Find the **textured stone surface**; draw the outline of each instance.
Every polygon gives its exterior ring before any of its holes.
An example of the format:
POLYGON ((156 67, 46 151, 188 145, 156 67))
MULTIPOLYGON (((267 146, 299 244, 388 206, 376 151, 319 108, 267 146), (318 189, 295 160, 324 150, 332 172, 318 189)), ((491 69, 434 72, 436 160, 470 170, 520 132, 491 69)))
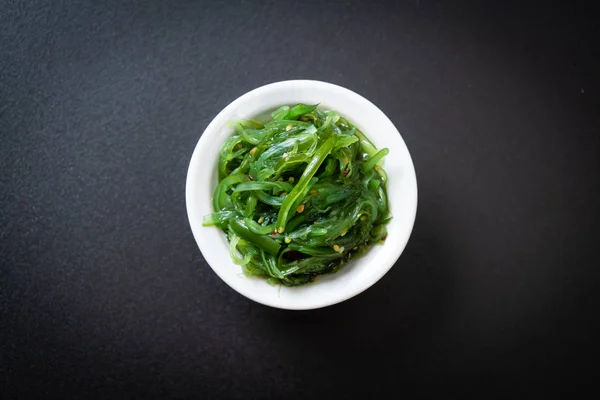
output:
POLYGON ((592 342, 591 325, 598 311, 591 308, 598 255, 593 232, 598 226, 599 117, 598 47, 594 43, 592 13, 572 2, 555 9, 516 4, 478 5, 474 2, 341 2, 47 1, 0 1, 0 397, 111 398, 311 398, 338 395, 376 395, 426 381, 425 390, 444 382, 460 388, 477 381, 507 384, 538 377, 583 377, 578 348, 592 342), (413 156, 419 184, 419 210, 412 238, 397 265, 373 288, 346 303, 313 312, 286 312, 257 305, 230 290, 206 265, 192 237, 185 211, 184 189, 188 161, 203 129, 224 106, 246 91, 270 82, 301 78, 321 79, 353 89, 378 105, 397 125, 413 156))

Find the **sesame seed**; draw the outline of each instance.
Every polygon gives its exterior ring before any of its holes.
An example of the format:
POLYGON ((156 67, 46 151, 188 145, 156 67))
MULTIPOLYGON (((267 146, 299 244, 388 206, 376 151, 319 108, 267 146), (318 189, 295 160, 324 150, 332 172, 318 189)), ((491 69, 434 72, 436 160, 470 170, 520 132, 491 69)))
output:
POLYGON ((257 149, 256 147, 255 147, 251 149, 249 153, 253 155, 256 153, 257 149))
POLYGON ((281 227, 277 229, 278 234, 279 233, 283 233, 284 231, 284 227, 281 227))
POLYGON ((298 213, 302 213, 303 212, 305 207, 304 204, 300 204, 302 205, 298 206, 297 211, 298 213))
POLYGON ((340 248, 339 245, 335 244, 333 247, 333 250, 336 252, 340 252, 340 248))
POLYGON ((258 220, 258 222, 259 224, 264 222, 264 218, 262 215, 258 220))
POLYGON ((289 130, 293 129, 293 127, 290 123, 290 125, 286 126, 286 131, 291 131, 289 130))
POLYGON ((290 237, 286 237, 284 240, 286 244, 287 242, 287 244, 291 243, 292 239, 290 237))

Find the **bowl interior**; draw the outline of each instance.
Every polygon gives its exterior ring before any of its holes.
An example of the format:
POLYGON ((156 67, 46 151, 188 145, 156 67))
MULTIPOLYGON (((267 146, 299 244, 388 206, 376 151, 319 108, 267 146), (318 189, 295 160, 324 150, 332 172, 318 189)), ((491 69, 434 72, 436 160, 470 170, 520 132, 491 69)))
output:
POLYGON ((186 200, 189 220, 194 236, 205 259, 213 269, 229 286, 250 299, 269 306, 288 309, 309 309, 322 307, 343 301, 365 290, 382 277, 394 264, 406 245, 415 219, 417 200, 417 189, 414 168, 407 148, 397 130, 383 112, 363 97, 345 88, 319 81, 285 81, 264 86, 245 94, 226 107, 209 125, 201 137, 195 150, 189 166, 186 189, 186 200), (315 282, 298 287, 270 286, 264 279, 244 277, 240 267, 232 262, 229 255, 229 245, 223 232, 216 227, 202 227, 202 217, 212 212, 212 195, 217 183, 217 165, 219 149, 233 131, 227 121, 265 116, 272 110, 284 104, 292 105, 297 103, 320 104, 322 108, 335 110, 353 123, 367 135, 378 148, 388 147, 391 153, 386 157, 384 165, 389 177, 388 186, 389 203, 393 218, 388 225, 388 236, 384 245, 376 245, 363 257, 353 260, 337 273, 324 275, 315 282))

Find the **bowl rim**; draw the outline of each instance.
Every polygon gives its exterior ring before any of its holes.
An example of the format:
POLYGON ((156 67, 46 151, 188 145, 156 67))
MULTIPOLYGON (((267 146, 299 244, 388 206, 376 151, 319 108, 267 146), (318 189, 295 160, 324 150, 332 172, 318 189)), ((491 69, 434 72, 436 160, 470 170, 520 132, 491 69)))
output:
POLYGON ((189 164, 186 181, 186 207, 189 223, 196 242, 206 262, 217 275, 229 286, 242 295, 258 303, 276 308, 292 310, 304 310, 321 308, 342 302, 361 293, 379 281, 395 264, 404 250, 411 235, 416 217, 418 194, 416 175, 413 161, 407 146, 399 132, 389 118, 376 105, 356 92, 338 85, 316 80, 285 80, 264 85, 249 91, 235 99, 216 115, 203 132, 196 145, 189 164), (203 245, 201 229, 216 229, 215 227, 202 227, 202 216, 198 212, 199 205, 194 201, 197 190, 197 185, 195 179, 196 172, 202 165, 202 155, 209 151, 214 151, 214 147, 211 142, 219 133, 230 119, 229 115, 241 104, 260 95, 264 95, 270 92, 285 89, 293 90, 299 87, 318 87, 325 90, 336 91, 363 103, 365 107, 370 107, 372 111, 395 131, 405 151, 407 160, 406 165, 411 187, 411 196, 408 200, 412 210, 407 216, 404 233, 401 240, 395 243, 396 247, 390 262, 367 280, 359 287, 353 290, 342 293, 334 299, 323 301, 313 299, 299 304, 281 304, 270 300, 260 295, 260 291, 250 293, 223 273, 215 266, 214 249, 203 245))

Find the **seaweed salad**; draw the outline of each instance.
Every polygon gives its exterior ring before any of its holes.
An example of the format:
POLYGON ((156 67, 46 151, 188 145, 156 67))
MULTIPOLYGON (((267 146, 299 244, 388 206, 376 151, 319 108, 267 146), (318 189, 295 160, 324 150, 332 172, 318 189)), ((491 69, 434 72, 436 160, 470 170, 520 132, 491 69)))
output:
POLYGON ((284 105, 271 113, 271 119, 266 121, 244 120, 232 122, 235 133, 226 140, 220 151, 218 166, 218 183, 213 196, 213 213, 204 217, 203 226, 216 226, 224 230, 230 245, 230 254, 233 262, 241 266, 245 275, 264 277, 269 283, 290 286, 301 285, 312 281, 321 274, 335 272, 344 266, 350 258, 361 256, 374 245, 385 241, 387 233, 386 225, 391 219, 387 197, 387 175, 381 165, 382 160, 388 153, 387 147, 379 150, 358 128, 334 111, 321 109, 316 105, 297 104, 292 107, 284 105))

